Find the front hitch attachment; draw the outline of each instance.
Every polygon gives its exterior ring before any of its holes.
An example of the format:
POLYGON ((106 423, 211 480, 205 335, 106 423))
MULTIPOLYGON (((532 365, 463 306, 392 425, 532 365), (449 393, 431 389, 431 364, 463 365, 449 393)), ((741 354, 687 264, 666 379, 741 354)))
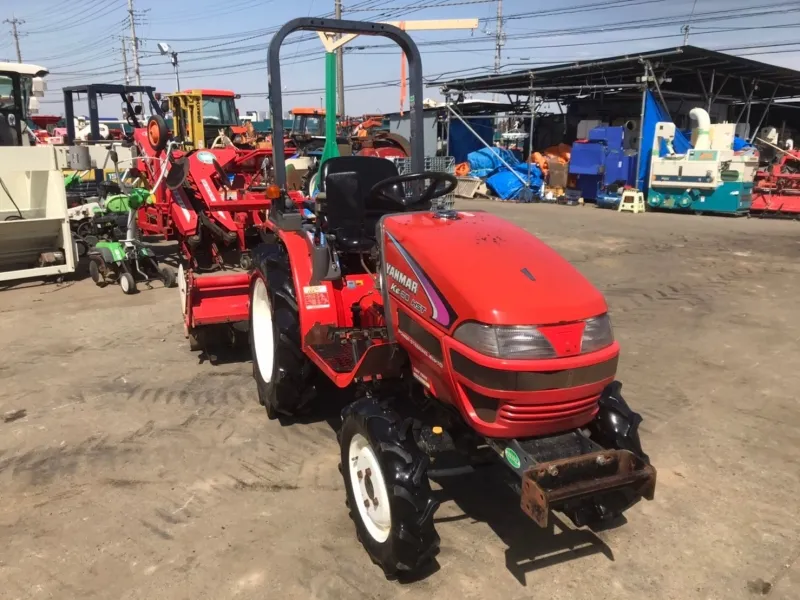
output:
POLYGON ((527 469, 522 476, 521 509, 542 528, 547 527, 550 508, 576 505, 579 501, 602 496, 608 496, 613 492, 619 492, 624 498, 652 500, 654 496, 656 473, 655 469, 628 450, 605 450, 584 455, 541 463, 527 469))
POLYGON ((604 519, 618 515, 641 499, 653 500, 656 480, 656 469, 650 465, 648 457, 642 450, 638 432, 642 417, 629 407, 622 397, 620 382, 614 382, 605 388, 598 402, 599 410, 593 421, 583 428, 549 436, 516 440, 486 439, 487 443, 516 475, 509 483, 521 495, 521 509, 541 527, 547 527, 550 509, 560 509, 580 527, 596 519, 604 519))

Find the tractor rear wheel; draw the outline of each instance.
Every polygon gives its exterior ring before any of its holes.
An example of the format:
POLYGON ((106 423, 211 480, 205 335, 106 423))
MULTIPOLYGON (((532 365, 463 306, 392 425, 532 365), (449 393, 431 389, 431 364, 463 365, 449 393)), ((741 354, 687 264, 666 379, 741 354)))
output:
POLYGON ((313 367, 301 350, 299 321, 297 313, 282 296, 270 295, 264 280, 258 276, 251 287, 249 332, 253 366, 253 375, 256 381, 259 401, 265 408, 270 419, 276 419, 280 414, 291 417, 305 414, 316 389, 309 382, 313 367))
POLYGON ((373 561, 382 567, 386 576, 392 578, 402 574, 410 575, 424 567, 438 553, 440 540, 435 530, 433 516, 439 503, 433 498, 427 474, 429 458, 418 449, 409 429, 404 427, 398 415, 382 406, 374 399, 368 398, 356 402, 345 409, 340 437, 341 467, 351 517, 355 524, 357 535, 373 561))
POLYGON ((169 267, 165 265, 160 265, 157 270, 165 288, 172 288, 175 284, 176 280, 176 276, 174 271, 169 267))
POLYGON ((105 278, 102 270, 99 261, 94 259, 90 259, 88 267, 90 277, 96 285, 101 286, 105 284, 105 278))

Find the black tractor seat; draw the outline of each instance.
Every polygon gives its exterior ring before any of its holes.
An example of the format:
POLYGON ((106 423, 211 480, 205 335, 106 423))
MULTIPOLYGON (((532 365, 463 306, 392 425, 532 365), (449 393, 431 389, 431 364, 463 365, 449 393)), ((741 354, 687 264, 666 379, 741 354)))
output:
MULTIPOLYGON (((389 178, 398 176, 398 170, 394 163, 384 158, 360 156, 345 156, 328 159, 321 167, 320 192, 324 192, 324 199, 321 203, 321 209, 327 219, 327 231, 335 236, 334 246, 341 252, 367 252, 376 245, 375 232, 378 221, 387 214, 402 212, 404 207, 368 193, 376 184, 389 178)), ((407 209, 420 210, 425 208, 415 205, 407 209)), ((397 189, 398 194, 402 196, 402 189, 397 189)))

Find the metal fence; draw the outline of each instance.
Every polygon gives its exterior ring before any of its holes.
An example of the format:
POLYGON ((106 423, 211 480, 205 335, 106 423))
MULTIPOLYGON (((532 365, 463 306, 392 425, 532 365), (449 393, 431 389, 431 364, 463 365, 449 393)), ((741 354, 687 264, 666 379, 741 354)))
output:
MULTIPOLYGON (((455 161, 454 157, 448 156, 442 157, 425 157, 424 170, 438 172, 455 173, 455 161)), ((444 209, 450 209, 454 207, 455 194, 449 194, 433 200, 433 208, 444 209)), ((399 174, 403 175, 411 172, 411 158, 394 158, 399 174)), ((406 194, 410 195, 410 191, 406 190, 406 194)))

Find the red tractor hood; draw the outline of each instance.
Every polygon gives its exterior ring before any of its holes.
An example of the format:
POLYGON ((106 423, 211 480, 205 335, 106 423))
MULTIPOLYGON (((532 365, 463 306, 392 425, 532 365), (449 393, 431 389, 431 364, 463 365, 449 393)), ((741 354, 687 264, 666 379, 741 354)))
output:
POLYGON ((436 323, 447 328, 460 321, 473 320, 488 324, 509 325, 547 325, 578 321, 605 313, 607 306, 602 294, 580 273, 554 250, 523 229, 489 213, 459 211, 457 219, 435 218, 432 213, 414 213, 394 215, 385 219, 387 269, 390 281, 398 281, 410 289, 414 287, 409 277, 419 281, 419 290, 426 293, 436 323))

